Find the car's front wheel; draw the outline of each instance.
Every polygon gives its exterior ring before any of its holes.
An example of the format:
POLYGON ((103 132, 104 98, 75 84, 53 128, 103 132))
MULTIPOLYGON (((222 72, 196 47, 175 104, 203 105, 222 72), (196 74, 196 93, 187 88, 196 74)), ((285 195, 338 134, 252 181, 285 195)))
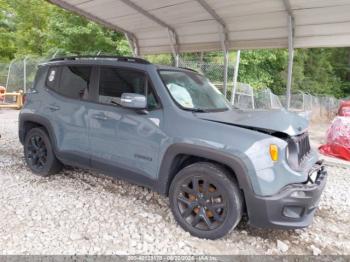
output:
POLYGON ((209 239, 216 239, 222 237, 231 231, 240 222, 242 215, 242 195, 234 179, 230 178, 230 173, 219 165, 205 162, 190 165, 181 170, 175 177, 171 184, 169 193, 170 205, 176 221, 187 231, 194 236, 209 239))
POLYGON ((27 134, 25 138, 24 145, 24 153, 26 162, 31 171, 36 174, 42 176, 48 176, 54 174, 58 172, 62 169, 62 165, 56 157, 53 151, 52 145, 50 140, 47 134, 43 129, 39 128, 32 128, 27 134))

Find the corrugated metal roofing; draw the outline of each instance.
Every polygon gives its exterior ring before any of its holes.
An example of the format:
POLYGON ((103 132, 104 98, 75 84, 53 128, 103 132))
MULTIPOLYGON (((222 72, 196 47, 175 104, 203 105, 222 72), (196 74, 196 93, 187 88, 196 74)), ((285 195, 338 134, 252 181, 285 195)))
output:
POLYGON ((350 46, 350 0, 50 0, 50 2, 103 24, 108 27, 128 34, 131 39, 138 45, 140 54, 172 53, 171 39, 177 39, 179 52, 205 51, 222 50, 221 39, 225 34, 227 47, 231 49, 280 48, 288 47, 288 14, 292 15, 294 19, 294 46, 298 48, 319 47, 331 47, 350 46), (174 33, 174 38, 169 37, 169 30, 174 33))

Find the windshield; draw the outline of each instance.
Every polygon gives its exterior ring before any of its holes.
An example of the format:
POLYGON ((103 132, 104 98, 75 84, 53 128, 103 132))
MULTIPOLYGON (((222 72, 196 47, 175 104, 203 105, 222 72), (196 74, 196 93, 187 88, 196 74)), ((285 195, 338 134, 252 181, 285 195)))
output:
POLYGON ((212 111, 224 111, 229 109, 230 107, 224 96, 221 93, 210 81, 203 76, 197 73, 191 72, 178 71, 164 70, 160 70, 160 75, 169 92, 173 98, 181 107, 185 109, 190 110, 201 112, 212 111))

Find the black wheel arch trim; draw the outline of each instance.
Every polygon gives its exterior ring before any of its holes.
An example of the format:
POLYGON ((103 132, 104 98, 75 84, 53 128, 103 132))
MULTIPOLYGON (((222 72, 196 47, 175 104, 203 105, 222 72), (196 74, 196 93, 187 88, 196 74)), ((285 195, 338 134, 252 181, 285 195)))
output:
POLYGON ((174 144, 169 147, 163 157, 159 171, 159 189, 160 193, 167 194, 172 180, 176 174, 172 174, 172 170, 174 167, 174 162, 177 156, 182 155, 187 155, 204 158, 227 166, 234 171, 235 178, 236 178, 240 188, 244 191, 248 190, 252 192, 251 182, 248 175, 249 169, 248 165, 252 165, 248 161, 244 161, 245 156, 243 154, 239 156, 235 155, 228 155, 227 153, 221 152, 216 149, 190 144, 181 143, 177 144, 174 144))
POLYGON ((48 133, 52 146, 54 152, 57 158, 64 164, 82 168, 90 168, 90 160, 84 155, 80 153, 76 152, 62 152, 58 150, 57 141, 56 136, 53 130, 54 130, 49 120, 42 116, 29 113, 21 113, 19 117, 19 139, 22 144, 24 144, 25 135, 25 131, 24 124, 27 122, 31 122, 39 125, 44 127, 48 133))
POLYGON ((245 155, 237 153, 236 155, 221 152, 216 149, 190 144, 181 143, 179 144, 174 144, 169 147, 164 155, 161 166, 159 171, 157 191, 168 196, 168 191, 172 180, 176 174, 172 174, 173 163, 176 157, 184 154, 204 158, 227 166, 232 169, 240 189, 243 193, 242 199, 244 200, 245 212, 248 216, 249 224, 251 216, 259 220, 260 215, 256 210, 258 203, 258 197, 254 192, 249 173, 254 171, 253 165, 249 159, 245 155))
POLYGON ((28 113, 21 113, 19 117, 19 139, 22 144, 24 143, 25 135, 24 124, 27 122, 31 122, 40 125, 44 127, 48 133, 49 137, 53 143, 53 148, 55 152, 57 148, 56 145, 57 145, 56 138, 53 131, 53 128, 50 122, 46 118, 41 116, 28 113))

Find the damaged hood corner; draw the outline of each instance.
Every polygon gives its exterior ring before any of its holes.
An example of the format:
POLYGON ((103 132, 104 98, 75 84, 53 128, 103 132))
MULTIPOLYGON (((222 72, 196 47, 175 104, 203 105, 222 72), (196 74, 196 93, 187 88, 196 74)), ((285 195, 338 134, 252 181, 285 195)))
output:
POLYGON ((249 129, 254 129, 258 131, 263 131, 266 133, 271 133, 278 132, 286 134, 289 136, 296 136, 306 132, 309 123, 308 120, 302 117, 295 113, 289 112, 283 109, 282 110, 260 111, 253 111, 231 110, 226 111, 222 112, 202 113, 196 113, 195 115, 199 118, 205 120, 216 122, 223 124, 227 124, 249 129))

